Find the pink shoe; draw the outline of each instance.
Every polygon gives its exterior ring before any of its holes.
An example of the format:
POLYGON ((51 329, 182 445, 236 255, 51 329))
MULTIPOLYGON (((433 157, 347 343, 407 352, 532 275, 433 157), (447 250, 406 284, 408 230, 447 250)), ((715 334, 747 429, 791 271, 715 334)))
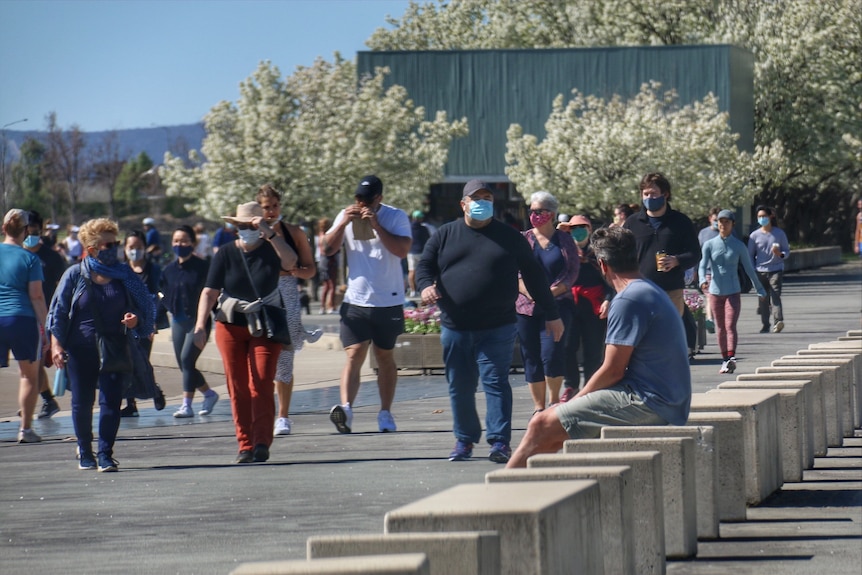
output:
POLYGON ((560 403, 565 403, 569 401, 577 394, 577 390, 569 387, 566 387, 562 393, 560 397, 560 403))

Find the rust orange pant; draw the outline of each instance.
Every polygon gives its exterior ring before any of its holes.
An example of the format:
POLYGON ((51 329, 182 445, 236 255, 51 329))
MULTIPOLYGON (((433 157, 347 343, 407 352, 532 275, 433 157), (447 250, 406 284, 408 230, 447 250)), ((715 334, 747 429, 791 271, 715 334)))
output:
POLYGON ((274 380, 278 359, 282 346, 264 337, 252 337, 246 326, 237 326, 216 321, 215 340, 223 360, 227 386, 232 406, 236 435, 240 451, 251 450, 257 445, 271 446, 275 419, 274 380))

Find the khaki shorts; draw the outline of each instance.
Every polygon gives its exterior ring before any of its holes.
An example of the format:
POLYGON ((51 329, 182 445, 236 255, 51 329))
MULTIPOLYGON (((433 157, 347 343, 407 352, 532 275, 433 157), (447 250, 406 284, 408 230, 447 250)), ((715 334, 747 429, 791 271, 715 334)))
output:
POLYGON ((562 425, 572 439, 596 438, 600 437, 602 427, 615 426, 666 425, 669 423, 644 404, 641 398, 626 385, 618 384, 609 388, 596 391, 556 406, 555 412, 562 425))

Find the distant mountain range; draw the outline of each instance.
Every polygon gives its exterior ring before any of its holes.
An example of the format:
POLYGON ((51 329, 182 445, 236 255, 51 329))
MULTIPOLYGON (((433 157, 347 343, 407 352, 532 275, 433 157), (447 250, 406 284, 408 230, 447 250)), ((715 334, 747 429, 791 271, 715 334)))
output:
MULTIPOLYGON (((200 150, 205 133, 203 123, 183 125, 115 130, 118 136, 121 156, 127 159, 135 157, 141 152, 146 152, 156 165, 162 164, 165 152, 170 150, 173 155, 185 156, 192 149, 200 150)), ((44 141, 47 135, 45 131, 27 131, 5 130, 7 142, 7 160, 13 162, 18 161, 20 146, 26 139, 31 137, 44 141)), ((83 132, 88 150, 96 150, 108 131, 83 132)))

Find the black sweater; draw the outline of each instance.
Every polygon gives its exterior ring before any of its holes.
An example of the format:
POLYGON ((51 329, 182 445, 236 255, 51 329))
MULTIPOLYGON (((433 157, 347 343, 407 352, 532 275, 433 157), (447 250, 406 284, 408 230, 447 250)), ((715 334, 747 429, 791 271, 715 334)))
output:
POLYGON ((559 319, 559 314, 545 274, 532 252, 528 242, 519 232, 497 220, 480 229, 470 228, 462 218, 442 226, 427 242, 416 271, 416 284, 421 290, 435 283, 440 294, 441 323, 447 328, 461 330, 479 330, 492 329, 516 322, 515 302, 518 294, 518 272, 520 271, 527 288, 548 320, 559 319))
POLYGON ((701 257, 701 251, 696 230, 691 220, 683 214, 668 207, 664 215, 660 217, 661 223, 658 229, 653 228, 644 209, 627 218, 624 227, 632 231, 636 240, 640 273, 666 291, 684 289, 684 275, 686 270, 697 265, 701 257), (657 272, 656 252, 660 250, 664 250, 668 256, 677 256, 680 265, 667 272, 657 272))

